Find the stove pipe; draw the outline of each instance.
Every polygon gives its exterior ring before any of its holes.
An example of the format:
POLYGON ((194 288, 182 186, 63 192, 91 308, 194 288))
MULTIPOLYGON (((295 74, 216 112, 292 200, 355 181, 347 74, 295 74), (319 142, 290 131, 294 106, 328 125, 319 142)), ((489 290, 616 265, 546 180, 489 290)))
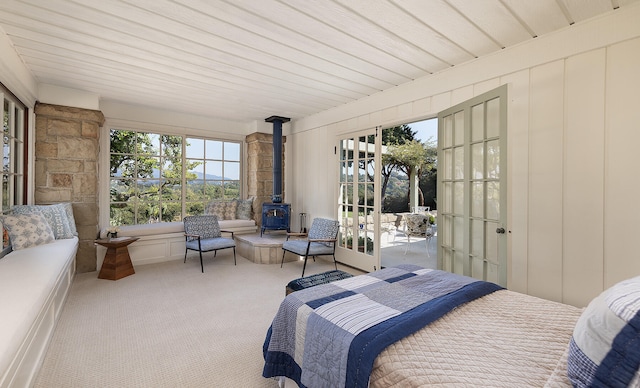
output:
POLYGON ((267 122, 271 122, 273 125, 273 188, 272 203, 282 203, 282 143, 283 145, 282 136, 282 123, 290 121, 290 118, 276 116, 272 116, 264 120, 267 122))

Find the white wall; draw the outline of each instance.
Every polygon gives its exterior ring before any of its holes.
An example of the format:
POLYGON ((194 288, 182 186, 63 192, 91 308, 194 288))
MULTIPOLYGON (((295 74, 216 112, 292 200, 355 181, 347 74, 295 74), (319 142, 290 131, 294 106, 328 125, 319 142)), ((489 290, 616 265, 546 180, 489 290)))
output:
POLYGON ((637 254, 634 233, 640 220, 640 186, 633 157, 640 143, 640 73, 640 5, 635 5, 512 48, 328 111, 294 122, 290 141, 298 148, 292 156, 293 208, 302 207, 314 215, 335 215, 335 198, 321 187, 333 188, 337 173, 333 151, 338 135, 379 125, 388 126, 435 116, 441 110, 503 84, 508 84, 508 148, 509 288, 545 298, 582 306, 605 288, 620 280, 640 274, 640 260, 637 254))

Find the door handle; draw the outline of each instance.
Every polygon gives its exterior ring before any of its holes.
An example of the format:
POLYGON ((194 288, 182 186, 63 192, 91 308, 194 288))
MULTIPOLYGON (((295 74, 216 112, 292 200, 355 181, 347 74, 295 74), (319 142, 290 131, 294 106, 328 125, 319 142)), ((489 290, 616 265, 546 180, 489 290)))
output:
POLYGON ((504 234, 505 233, 505 229, 501 227, 500 227, 496 229, 496 233, 500 234, 504 234))

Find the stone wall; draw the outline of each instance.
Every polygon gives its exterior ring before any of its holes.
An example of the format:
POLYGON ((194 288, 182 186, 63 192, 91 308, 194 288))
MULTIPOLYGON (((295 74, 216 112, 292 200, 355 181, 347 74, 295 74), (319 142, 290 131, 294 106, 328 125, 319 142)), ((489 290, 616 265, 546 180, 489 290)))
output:
MULTIPOLYGON (((246 137, 245 141, 247 144, 247 197, 254 196, 253 209, 256 222, 261 227, 261 214, 262 204, 266 202, 271 202, 271 198, 273 193, 273 135, 265 133, 256 132, 246 137)), ((284 158, 286 138, 283 135, 282 160, 282 170, 284 173, 285 156, 284 158)), ((283 188, 282 193, 284 194, 284 174, 282 180, 283 188)), ((286 202, 285 197, 282 202, 286 202)))
POLYGON ((35 204, 52 204, 71 201, 73 209, 80 242, 77 257, 77 273, 96 271, 97 262, 94 241, 99 231, 98 220, 98 164, 100 127, 104 124, 104 115, 99 111, 38 103, 35 107, 36 120, 35 153, 35 204))

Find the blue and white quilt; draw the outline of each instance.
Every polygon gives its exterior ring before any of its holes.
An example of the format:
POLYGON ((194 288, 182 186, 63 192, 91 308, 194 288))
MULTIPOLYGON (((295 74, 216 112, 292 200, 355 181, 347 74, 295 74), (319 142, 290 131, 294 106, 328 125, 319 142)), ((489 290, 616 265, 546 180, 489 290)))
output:
POLYGON ((421 329, 460 305, 501 289, 499 285, 442 271, 427 269, 412 265, 402 265, 295 292, 285 298, 267 333, 263 349, 265 361, 263 377, 285 376, 295 381, 301 387, 367 387, 374 360, 387 346, 421 329))

